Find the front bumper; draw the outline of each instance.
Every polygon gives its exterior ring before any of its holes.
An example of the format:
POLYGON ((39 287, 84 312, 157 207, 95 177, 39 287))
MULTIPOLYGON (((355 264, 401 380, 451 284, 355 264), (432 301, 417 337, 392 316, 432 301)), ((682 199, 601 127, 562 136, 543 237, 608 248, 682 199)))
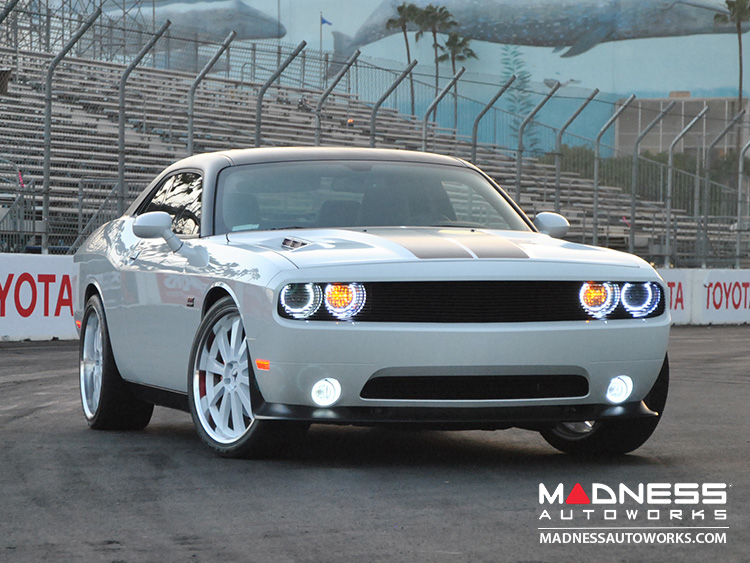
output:
POLYGON ((511 426, 521 423, 588 420, 610 417, 649 416, 639 404, 654 385, 665 358, 669 331, 669 315, 652 319, 582 322, 479 324, 337 323, 294 321, 276 318, 256 331, 246 321, 251 358, 267 360, 270 370, 255 370, 259 396, 254 403, 259 418, 279 418, 338 423, 411 422, 511 426), (384 373, 401 377, 502 377, 569 375, 586 378, 589 391, 579 396, 488 400, 389 398, 364 398, 361 393, 368 381, 384 373), (311 387, 324 377, 339 380, 343 392, 339 400, 332 408, 318 409, 311 397, 311 387), (635 384, 627 405, 612 406, 605 398, 609 381, 619 375, 629 375, 635 384))

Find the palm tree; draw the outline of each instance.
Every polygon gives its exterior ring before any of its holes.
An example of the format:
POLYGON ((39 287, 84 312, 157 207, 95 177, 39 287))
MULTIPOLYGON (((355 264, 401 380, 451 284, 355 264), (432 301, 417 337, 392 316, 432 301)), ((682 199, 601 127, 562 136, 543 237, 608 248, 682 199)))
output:
MULTIPOLYGON (((407 32, 410 24, 415 23, 420 9, 416 5, 405 2, 397 8, 398 17, 389 19, 386 23, 386 29, 401 29, 404 37, 406 51, 407 65, 411 63, 410 46, 407 32)), ((411 114, 415 114, 415 100, 413 76, 410 72, 409 76, 410 82, 411 110, 411 114)))
POLYGON ((433 44, 435 67, 435 96, 437 97, 439 88, 438 53, 439 46, 437 38, 437 33, 446 33, 453 27, 458 25, 450 11, 443 6, 437 7, 432 4, 428 4, 423 10, 419 10, 416 21, 419 29, 415 36, 415 40, 419 41, 426 31, 431 32, 433 39, 433 44))
MULTIPOLYGON (((743 64, 742 41, 742 23, 750 20, 750 0, 725 0, 725 4, 728 10, 727 14, 720 13, 714 15, 714 21, 718 23, 727 23, 731 22, 735 23, 738 41, 739 53, 739 77, 738 100, 737 112, 741 111, 743 106, 743 64)), ((739 133, 736 137, 736 151, 739 159, 741 139, 739 133)), ((739 170, 736 176, 736 183, 739 189, 741 189, 740 183, 739 170)))
MULTIPOLYGON (((456 32, 450 32, 444 45, 438 45, 443 54, 438 57, 439 62, 450 60, 454 77, 456 73, 456 63, 465 61, 471 58, 478 59, 477 55, 469 46, 471 39, 461 36, 456 32)), ((457 82, 454 86, 454 129, 457 128, 458 100, 457 82)))
POLYGON ((737 33, 739 52, 739 72, 738 111, 742 110, 743 100, 743 64, 742 41, 742 23, 750 20, 750 0, 724 0, 728 11, 728 14, 714 14, 714 21, 718 23, 727 23, 731 22, 735 24, 737 33))

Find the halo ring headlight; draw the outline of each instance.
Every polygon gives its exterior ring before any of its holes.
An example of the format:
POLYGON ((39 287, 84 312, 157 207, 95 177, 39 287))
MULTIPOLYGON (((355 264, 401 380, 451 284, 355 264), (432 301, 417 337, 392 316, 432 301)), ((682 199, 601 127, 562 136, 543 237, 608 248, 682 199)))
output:
POLYGON ((323 300, 323 293, 319 285, 311 283, 295 283, 286 285, 282 290, 280 296, 280 302, 285 312, 292 317, 298 319, 305 319, 311 317, 317 312, 321 305, 323 300))
POLYGON ((364 285, 360 283, 332 283, 325 286, 324 297, 325 304, 329 313, 333 316, 341 320, 350 320, 358 314, 364 306, 366 301, 366 293, 364 285))
POLYGON ((601 319, 609 315, 615 310, 619 303, 620 299, 620 289, 617 284, 609 282, 585 282, 582 286, 579 295, 580 304, 589 315, 597 319, 601 319))
POLYGON ((622 288, 621 295, 621 300, 624 307, 633 318, 641 318, 650 315, 658 306, 660 299, 660 290, 658 285, 650 283, 625 283, 622 288))

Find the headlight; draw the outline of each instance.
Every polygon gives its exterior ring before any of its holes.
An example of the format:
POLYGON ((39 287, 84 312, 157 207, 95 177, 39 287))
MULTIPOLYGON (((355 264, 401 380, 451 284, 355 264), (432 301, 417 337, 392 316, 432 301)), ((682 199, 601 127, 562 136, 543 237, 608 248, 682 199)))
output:
POLYGON ((622 303, 626 310, 635 318, 641 318, 649 315, 655 310, 660 300, 661 291, 656 284, 646 283, 625 283, 622 288, 621 297, 622 303))
POLYGON ((364 286, 359 283, 351 283, 347 284, 337 283, 327 284, 325 291, 325 305, 330 314, 339 319, 344 320, 350 320, 360 312, 364 306, 366 299, 366 294, 364 286))
POLYGON ((579 296, 581 304, 588 314, 595 318, 599 319, 603 318, 612 313, 619 303, 619 287, 615 284, 608 282, 601 283, 587 282, 582 285, 579 296))
POLYGON ((279 314, 287 318, 317 320, 352 320, 364 308, 366 300, 366 291, 363 283, 330 283, 326 284, 314 283, 292 283, 283 287, 279 296, 279 314))
POLYGON ((316 313, 320 307, 322 302, 322 293, 321 288, 317 284, 307 283, 304 284, 299 283, 295 284, 289 284, 282 289, 280 296, 281 305, 286 313, 290 316, 297 319, 305 319, 310 317, 316 313))
POLYGON ((657 283, 651 282, 640 283, 628 282, 584 282, 581 287, 579 294, 580 305, 589 316, 598 319, 646 318, 660 313, 664 308, 661 288, 657 283))

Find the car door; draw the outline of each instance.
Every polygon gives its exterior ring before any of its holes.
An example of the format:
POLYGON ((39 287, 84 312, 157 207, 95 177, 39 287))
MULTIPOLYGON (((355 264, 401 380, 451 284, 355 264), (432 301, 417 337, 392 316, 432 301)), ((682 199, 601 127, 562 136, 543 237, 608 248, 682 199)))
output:
MULTIPOLYGON (((115 346, 115 356, 122 375, 129 380, 166 389, 185 392, 187 368, 192 340, 200 320, 200 310, 194 307, 196 297, 202 295, 202 283, 194 267, 187 268, 187 258, 183 254, 173 252, 163 239, 140 239, 132 233, 133 217, 124 224, 122 238, 126 246, 121 267, 121 306, 116 322, 111 322, 112 341, 120 344, 115 346)), ((137 211, 136 216, 153 211, 165 211, 172 217, 172 230, 182 239, 197 238, 200 232, 202 177, 198 171, 181 171, 166 177, 137 211)))

